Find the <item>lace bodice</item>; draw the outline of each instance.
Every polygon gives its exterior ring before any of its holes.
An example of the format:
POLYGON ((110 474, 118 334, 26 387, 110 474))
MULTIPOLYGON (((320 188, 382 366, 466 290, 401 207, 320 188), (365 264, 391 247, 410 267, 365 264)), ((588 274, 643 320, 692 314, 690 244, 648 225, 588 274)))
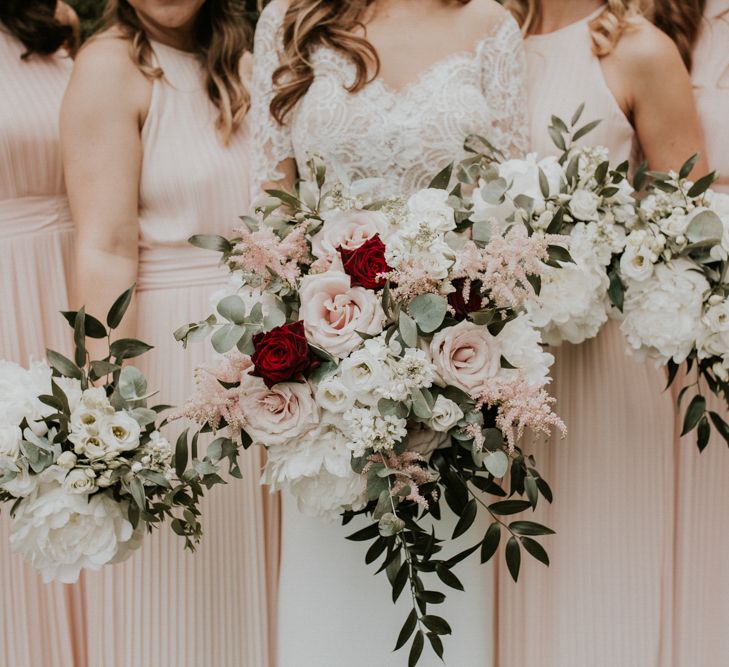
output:
POLYGON ((288 158, 295 158, 300 174, 311 152, 320 155, 326 163, 339 165, 350 178, 384 178, 386 183, 381 194, 409 193, 427 186, 432 176, 450 162, 465 157, 463 142, 469 134, 480 134, 510 157, 526 153, 528 146, 528 130, 523 43, 517 24, 509 15, 479 42, 475 50, 461 51, 433 64, 402 90, 394 90, 377 78, 355 94, 345 90, 354 81, 354 66, 341 52, 320 46, 311 56, 316 79, 281 127, 271 116, 268 108, 273 97, 272 74, 279 64, 281 48, 280 28, 285 10, 283 4, 273 1, 263 12, 256 31, 250 126, 255 144, 253 169, 255 189, 258 193, 263 182, 279 179, 278 164, 288 158))

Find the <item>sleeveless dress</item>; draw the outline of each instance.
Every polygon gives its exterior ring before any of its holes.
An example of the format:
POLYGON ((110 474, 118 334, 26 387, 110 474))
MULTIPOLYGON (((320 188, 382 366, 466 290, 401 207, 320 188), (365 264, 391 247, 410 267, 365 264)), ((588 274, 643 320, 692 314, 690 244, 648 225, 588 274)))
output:
MULTIPOLYGON (((674 642, 674 667, 691 664, 707 667, 724 667, 729 655, 729 637, 726 632, 725 620, 729 615, 729 578, 726 573, 726 554, 729 547, 729 520, 725 509, 729 506, 729 454, 724 439, 714 433, 707 447, 700 455, 695 446, 695 433, 680 439, 682 414, 677 414, 676 583, 674 642)), ((710 167, 720 173, 720 179, 712 188, 729 194, 729 30, 729 0, 708 0, 704 23, 694 56, 693 77, 696 97, 703 126, 710 167)), ((729 420, 725 401, 709 398, 709 409, 718 411, 725 420, 729 420)))
MULTIPOLYGON (((627 356, 618 323, 610 320, 597 337, 578 346, 566 344, 552 350, 556 357, 551 392, 557 399, 556 410, 568 426, 567 437, 537 451, 540 470, 555 490, 554 504, 540 503, 533 519, 557 531, 545 543, 551 562, 549 569, 530 559, 523 563, 519 586, 513 586, 505 567, 498 563, 498 640, 496 664, 502 667, 533 665, 551 667, 667 667, 668 624, 671 612, 673 467, 672 462, 673 410, 663 371, 627 356)), ((568 121, 581 102, 586 102, 582 123, 602 117, 603 123, 581 143, 606 145, 615 164, 637 154, 636 135, 605 82, 599 60, 592 53, 588 23, 597 13, 553 33, 526 38, 532 139, 532 149, 542 155, 559 154, 546 131, 552 113, 568 121)))
MULTIPOLYGON (((73 234, 64 187, 59 141, 58 116, 62 97, 70 75, 72 61, 64 55, 20 57, 27 49, 0 25, 0 358, 26 365, 31 357, 37 360, 43 358, 47 347, 68 353, 71 342, 71 330, 58 312, 68 308, 68 286, 72 284, 73 234)), ((0 515, 0 665, 18 667, 73 667, 84 663, 82 595, 82 585, 43 584, 39 574, 9 550, 9 504, 0 515)))
MULTIPOLYGON (((353 65, 340 53, 320 47, 312 56, 316 78, 283 127, 271 119, 272 74, 279 62, 283 4, 277 0, 265 7, 256 34, 251 128, 256 142, 254 183, 276 179, 278 162, 294 157, 301 174, 310 151, 316 151, 329 166, 336 161, 350 178, 384 177, 383 194, 406 194, 428 185, 430 178, 449 162, 465 157, 463 142, 468 133, 480 133, 511 157, 525 153, 527 133, 522 40, 517 25, 509 15, 472 50, 467 48, 431 66, 402 91, 396 92, 377 79, 354 95, 344 89, 353 79, 353 65)), ((364 548, 344 538, 366 523, 354 521, 346 527, 301 515, 292 497, 283 497, 282 558, 279 594, 278 667, 401 667, 407 660, 406 652, 391 652, 409 608, 403 596, 396 607, 391 602, 390 586, 384 575, 373 576, 377 567, 364 565, 364 548)), ((459 667, 487 667, 492 664, 493 588, 491 568, 472 558, 460 564, 455 573, 467 584, 467 593, 452 592, 439 612, 451 622, 455 637, 444 641, 446 664, 459 667)), ((485 533, 486 518, 458 546, 470 545, 485 533)), ((427 667, 444 664, 426 649, 420 664, 427 667)), ((445 535, 456 524, 451 516, 439 530, 445 535)))
MULTIPOLYGON (((87 577, 89 667, 269 667, 266 533, 264 526, 264 494, 259 484, 260 460, 258 451, 248 451, 240 458, 243 480, 230 479, 230 485, 217 487, 202 502, 204 536, 195 554, 184 550, 184 542, 166 526, 147 537, 141 549, 128 561, 87 577)), ((142 130, 143 156, 139 195, 140 251, 138 281, 138 337, 156 347, 139 364, 162 403, 181 405, 192 389, 193 369, 208 357, 208 344, 191 345, 186 352, 171 334, 180 325, 206 317, 211 311, 210 294, 226 282, 226 272, 218 266, 219 255, 188 246, 187 239, 194 233, 230 234, 238 216, 247 210, 249 145, 246 129, 241 129, 225 147, 220 143, 213 127, 217 113, 205 92, 200 64, 193 55, 153 42, 153 49, 165 78, 154 80, 150 109, 142 130)), ((179 426, 166 433, 172 439, 179 426)))

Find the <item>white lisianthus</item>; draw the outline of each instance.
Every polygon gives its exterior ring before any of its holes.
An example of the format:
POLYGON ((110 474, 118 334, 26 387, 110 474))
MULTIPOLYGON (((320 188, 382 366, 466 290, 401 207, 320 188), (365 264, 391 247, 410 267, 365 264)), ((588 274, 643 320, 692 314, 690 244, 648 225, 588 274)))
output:
POLYGON ((654 256, 650 249, 645 246, 628 244, 620 260, 620 270, 621 274, 624 278, 639 282, 646 280, 652 276, 654 268, 654 264, 652 260, 654 256))
POLYGON ((97 489, 96 479, 96 475, 94 471, 88 468, 77 468, 72 470, 68 473, 63 481, 63 487, 66 492, 73 494, 91 494, 97 489))
POLYGON ((126 516, 126 504, 117 502, 104 493, 89 495, 68 492, 62 484, 67 472, 55 465, 41 473, 38 486, 32 494, 19 504, 11 526, 10 547, 41 571, 45 582, 56 580, 65 583, 76 583, 82 569, 98 570, 108 563, 115 562, 130 554, 131 545, 138 546, 133 539, 134 531, 126 516))
POLYGON ((670 359, 677 363, 683 363, 702 334, 704 326, 701 320, 704 295, 710 288, 705 276, 695 270, 695 263, 689 260, 679 259, 669 264, 658 264, 651 279, 640 282, 628 281, 624 305, 624 319, 620 327, 637 358, 643 360, 646 356, 656 360, 657 364, 665 365, 670 359))
POLYGON ((428 188, 415 193, 408 199, 406 206, 413 219, 419 223, 425 222, 429 228, 442 234, 456 228, 454 210, 448 203, 448 191, 440 189, 428 188))
POLYGON ((579 189, 573 193, 569 202, 569 210, 575 218, 580 221, 592 221, 597 219, 598 210, 600 199, 595 193, 588 190, 579 189))
POLYGON ((500 375, 507 377, 517 373, 521 374, 531 386, 542 386, 550 381, 549 370, 554 362, 554 356, 544 351, 540 332, 535 328, 528 316, 524 315, 516 318, 505 325, 498 337, 501 344, 502 356, 517 369, 501 369, 500 375))
POLYGON ((315 396, 317 402, 321 408, 333 413, 343 413, 354 405, 355 397, 338 376, 328 376, 319 382, 315 396))
POLYGON ((433 431, 440 432, 447 432, 452 428, 463 418, 464 414, 458 404, 442 395, 438 395, 433 406, 431 417, 427 420, 427 424, 433 431))
POLYGON ((141 429, 138 422, 132 417, 128 413, 119 411, 104 418, 100 425, 99 438, 109 446, 112 451, 123 452, 134 450, 139 446, 141 429))

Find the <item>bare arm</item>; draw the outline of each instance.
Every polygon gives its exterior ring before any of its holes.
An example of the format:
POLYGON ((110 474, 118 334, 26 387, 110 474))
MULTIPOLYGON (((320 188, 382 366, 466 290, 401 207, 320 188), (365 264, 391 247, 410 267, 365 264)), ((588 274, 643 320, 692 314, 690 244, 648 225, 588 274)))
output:
POLYGON ((620 70, 620 95, 628 109, 644 155, 652 169, 661 171, 676 170, 692 155, 698 152, 701 156, 691 176, 696 177, 709 172, 700 122, 695 104, 690 77, 673 42, 662 32, 646 21, 641 21, 636 27, 625 32, 614 53, 605 59, 604 65, 607 79, 611 85, 616 79, 620 70))
MULTIPOLYGON (((102 36, 84 48, 78 56, 61 111, 61 138, 66 181, 72 214, 76 228, 76 255, 77 281, 73 300, 76 306, 85 305, 87 311, 103 321, 110 306, 119 295, 136 281, 138 264, 138 192, 142 155, 140 127, 149 104, 151 86, 129 59, 126 42, 116 38, 102 36)), ((133 337, 137 325, 133 305, 115 337, 133 337)))

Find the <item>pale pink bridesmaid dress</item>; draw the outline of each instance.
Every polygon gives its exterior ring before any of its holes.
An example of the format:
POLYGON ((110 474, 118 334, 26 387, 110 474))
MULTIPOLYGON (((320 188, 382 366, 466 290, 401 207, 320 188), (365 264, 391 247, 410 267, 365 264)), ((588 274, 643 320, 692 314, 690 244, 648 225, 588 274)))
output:
MULTIPOLYGON (((699 455, 694 434, 678 439, 677 459, 675 620, 674 639, 675 666, 696 665, 703 667, 724 667, 729 659, 729 634, 726 630, 726 620, 729 616, 729 575, 727 571, 727 553, 729 545, 729 452, 723 437, 713 435, 705 451, 699 455)), ((708 0, 704 24, 694 56, 692 76, 704 131, 710 167, 720 172, 720 180, 712 187, 729 194, 729 0, 708 0)), ((725 401, 709 399, 709 408, 719 412, 729 422, 725 401)), ((680 432, 682 410, 677 419, 677 436, 680 432)))
MULTIPOLYGON (((58 116, 61 99, 70 75, 71 61, 64 53, 20 59, 26 48, 0 25, 0 358, 26 365, 30 358, 42 359, 47 346, 67 352, 70 345, 70 329, 58 312, 67 309, 73 252, 73 234, 64 187, 59 144, 58 116)), ((9 505, 0 513, 0 667, 80 667, 84 665, 82 585, 43 584, 40 576, 8 549, 9 505)))
MULTIPOLYGON (((524 559, 519 583, 514 585, 502 561, 498 566, 496 667, 664 667, 668 665, 666 627, 671 611, 673 465, 671 455, 673 424, 672 398, 664 392, 664 373, 648 364, 639 364, 627 355, 617 321, 610 321, 596 338, 577 346, 566 344, 556 348, 551 391, 557 399, 556 410, 568 425, 568 438, 534 446, 539 470, 555 491, 554 504, 541 501, 534 516, 523 517, 546 524, 558 533, 544 541, 552 563, 548 569, 531 558, 524 559)), ((568 121, 581 102, 586 102, 583 122, 601 118, 604 122, 582 142, 607 146, 615 163, 637 155, 636 135, 606 83, 599 59, 592 53, 588 22, 598 13, 550 34, 531 36, 526 40, 531 121, 532 149, 542 155, 559 153, 546 132, 552 113, 568 121)))
MULTIPOLYGON (((147 538, 141 550, 127 562, 89 575, 87 582, 89 667, 267 667, 269 663, 269 600, 264 505, 267 494, 259 484, 261 461, 258 447, 241 455, 242 480, 230 479, 230 485, 215 488, 202 503, 205 536, 195 555, 183 549, 184 543, 167 525, 147 538)), ((205 93, 202 70, 195 56, 155 42, 152 46, 165 77, 154 81, 150 108, 142 131, 143 153, 139 203, 140 247, 138 286, 138 337, 156 347, 140 364, 151 386, 161 390, 157 401, 180 405, 190 393, 194 368, 210 356, 210 344, 191 344, 186 352, 171 336, 178 326, 206 317, 212 311, 211 294, 225 284, 227 273, 218 266, 219 254, 192 248, 186 239, 196 233, 230 234, 248 205, 249 139, 243 128, 224 147, 213 129, 217 112, 205 93)))

